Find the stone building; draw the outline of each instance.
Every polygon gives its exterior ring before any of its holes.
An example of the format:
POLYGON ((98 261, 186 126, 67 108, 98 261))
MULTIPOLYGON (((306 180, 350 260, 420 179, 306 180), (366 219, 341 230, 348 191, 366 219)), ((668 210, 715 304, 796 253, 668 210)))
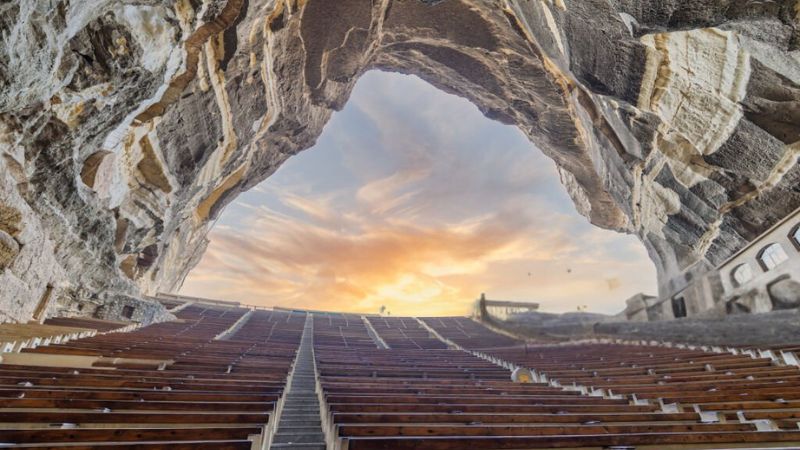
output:
POLYGON ((717 316, 729 314, 759 313, 800 307, 800 210, 799 208, 715 268, 700 277, 693 278, 688 270, 683 275, 684 283, 671 294, 660 297, 653 297, 640 294, 628 299, 625 315, 631 321, 647 321, 680 318, 690 316, 717 316))

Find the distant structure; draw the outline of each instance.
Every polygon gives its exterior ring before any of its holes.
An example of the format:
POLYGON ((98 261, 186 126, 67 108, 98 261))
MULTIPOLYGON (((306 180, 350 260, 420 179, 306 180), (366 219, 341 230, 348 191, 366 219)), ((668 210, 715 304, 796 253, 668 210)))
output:
POLYGON ((508 319, 511 315, 527 312, 539 310, 539 303, 531 302, 508 301, 500 300, 490 300, 486 298, 485 293, 482 293, 480 298, 477 301, 476 315, 482 319, 493 318, 504 320, 508 319))
POLYGON ((627 319, 633 321, 654 321, 696 316, 711 317, 732 314, 760 313, 781 310, 797 309, 800 305, 800 208, 792 213, 714 269, 698 277, 693 277, 691 269, 685 271, 682 276, 673 281, 674 289, 668 295, 656 297, 639 294, 629 299, 624 314, 627 319))

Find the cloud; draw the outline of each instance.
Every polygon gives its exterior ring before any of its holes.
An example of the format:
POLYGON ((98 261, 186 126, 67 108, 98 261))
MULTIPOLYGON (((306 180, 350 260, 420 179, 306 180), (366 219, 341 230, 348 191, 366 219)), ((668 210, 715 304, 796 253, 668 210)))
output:
MULTIPOLYGON (((249 303, 268 306, 277 305, 360 312, 375 312, 385 304, 396 315, 467 314, 472 300, 485 291, 496 296, 543 302, 556 308, 565 301, 591 303, 602 300, 603 291, 618 291, 630 278, 629 263, 606 258, 602 263, 563 227, 552 227, 552 223, 563 223, 564 219, 554 215, 533 216, 516 211, 500 211, 464 222, 426 226, 400 220, 390 220, 380 215, 362 215, 357 227, 329 228, 325 224, 338 222, 347 223, 351 220, 330 201, 314 202, 318 214, 298 218, 266 209, 255 210, 246 223, 237 228, 221 227, 212 231, 209 252, 191 275, 186 287, 191 294, 232 298, 249 303)), ((623 298, 612 295, 611 299, 620 305, 623 298)), ((296 210, 305 211, 308 205, 300 204, 296 210)))
POLYGON ((642 247, 632 238, 594 228, 576 213, 559 182, 553 163, 534 148, 517 129, 489 121, 467 101, 438 91, 418 79, 399 75, 369 73, 361 79, 345 109, 333 117, 315 148, 290 159, 275 175, 236 201, 223 214, 220 224, 210 232, 211 243, 201 263, 190 275, 182 291, 187 294, 230 299, 266 306, 278 305, 359 312, 377 312, 383 304, 395 315, 465 314, 482 291, 491 297, 537 301, 550 311, 574 310, 577 305, 587 304, 596 311, 615 312, 623 307, 625 297, 654 287, 654 271, 642 247))
POLYGON ((619 289, 621 285, 622 284, 620 279, 616 277, 605 279, 608 286, 609 291, 613 291, 619 289))
MULTIPOLYGON (((433 310, 450 314, 465 314, 471 298, 478 296, 482 277, 496 263, 529 258, 533 246, 541 259, 547 260, 562 250, 566 239, 555 230, 548 239, 534 244, 526 238, 534 224, 533 218, 501 212, 483 218, 475 223, 426 227, 400 221, 366 220, 356 233, 320 227, 317 216, 302 220, 263 210, 238 229, 216 228, 211 234, 212 243, 205 258, 192 273, 187 287, 194 293, 211 292, 228 294, 232 286, 240 297, 236 299, 252 303, 292 305, 326 309, 356 310, 373 312, 386 303, 394 313, 414 314, 427 313, 433 310)), ((327 207, 322 217, 337 213, 327 207)))

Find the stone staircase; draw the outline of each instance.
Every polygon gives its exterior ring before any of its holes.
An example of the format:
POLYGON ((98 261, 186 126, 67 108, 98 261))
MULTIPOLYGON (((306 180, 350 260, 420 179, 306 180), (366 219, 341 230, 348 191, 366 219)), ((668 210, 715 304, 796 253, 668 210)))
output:
POLYGON ((320 406, 316 391, 315 363, 313 357, 313 321, 310 313, 307 317, 303 334, 295 363, 292 380, 285 398, 284 404, 279 423, 271 445, 271 450, 282 449, 305 450, 326 450, 325 438, 321 426, 320 406))

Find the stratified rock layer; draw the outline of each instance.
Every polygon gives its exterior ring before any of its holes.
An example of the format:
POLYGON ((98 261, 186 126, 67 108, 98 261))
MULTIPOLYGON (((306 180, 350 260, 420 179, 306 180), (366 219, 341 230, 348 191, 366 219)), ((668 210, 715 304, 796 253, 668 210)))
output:
POLYGON ((490 118, 517 126, 554 161, 578 210, 597 226, 639 235, 658 267, 662 293, 686 282, 677 275, 707 271, 800 204, 800 63, 797 1, 703 0, 448 0, 303 0, 53 1, 22 0, 0 4, 0 286, 0 308, 10 319, 27 320, 44 295, 60 300, 50 308, 75 309, 88 299, 94 307, 145 293, 176 290, 206 249, 208 225, 236 195, 265 179, 290 156, 313 145, 332 112, 343 107, 359 75, 373 69, 415 74, 441 89, 470 99, 490 118))

